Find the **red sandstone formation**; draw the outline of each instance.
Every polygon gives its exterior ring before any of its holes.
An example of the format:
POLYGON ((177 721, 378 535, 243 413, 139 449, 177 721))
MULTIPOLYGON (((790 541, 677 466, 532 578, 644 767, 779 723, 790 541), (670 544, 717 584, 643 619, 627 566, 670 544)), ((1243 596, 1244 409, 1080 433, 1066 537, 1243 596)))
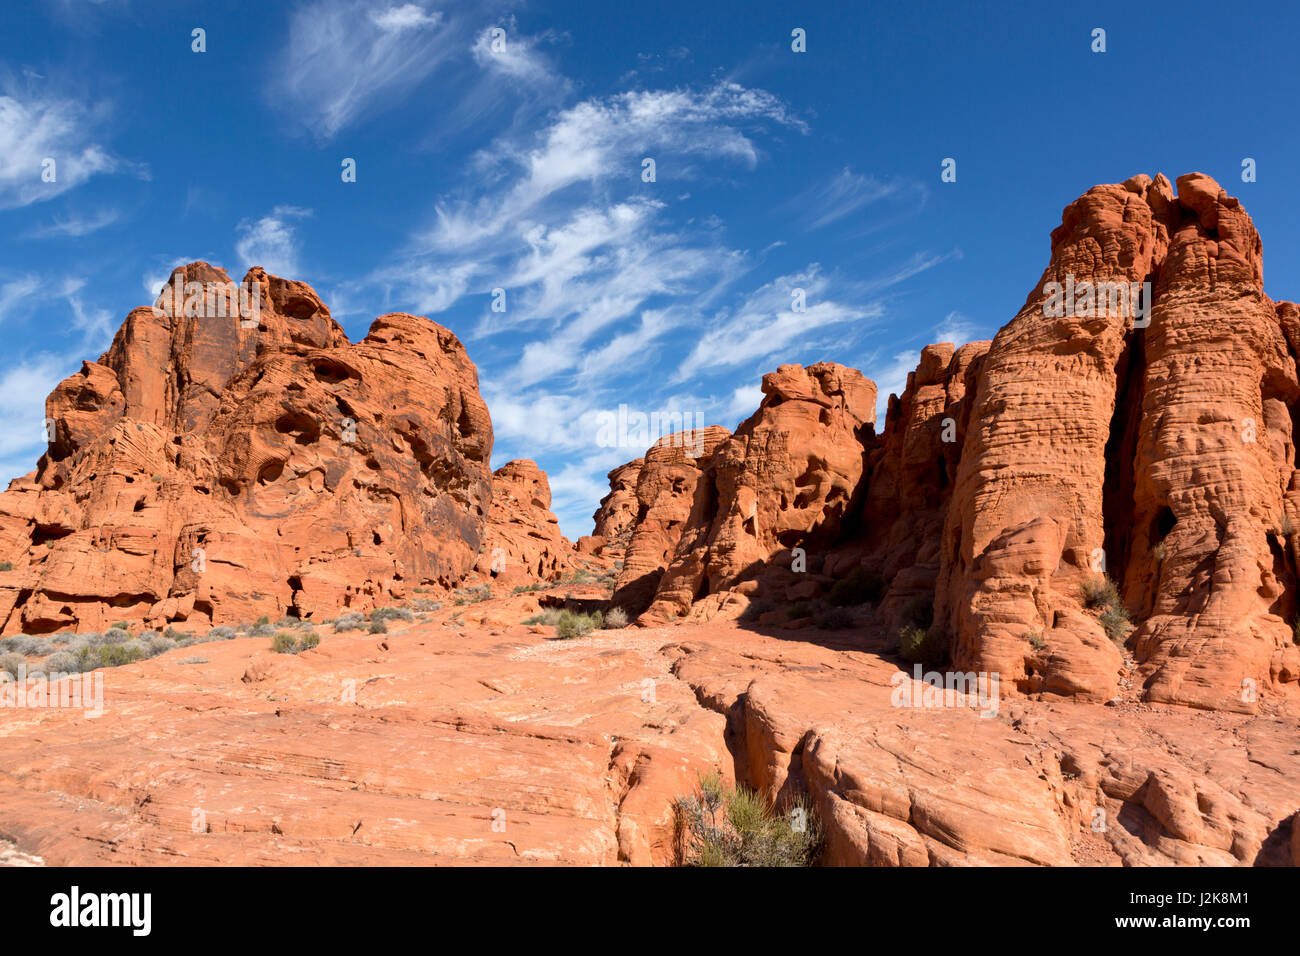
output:
MULTIPOLYGON (((1020 312, 990 343, 928 346, 902 397, 892 397, 882 433, 854 427, 854 411, 866 398, 768 427, 764 417, 821 402, 806 373, 798 395, 767 384, 794 375, 787 366, 765 379, 765 404, 734 438, 687 475, 692 500, 647 523, 635 573, 625 569, 621 593, 636 579, 643 590, 627 606, 653 609, 645 618, 736 616, 754 599, 816 599, 858 568, 883 580, 875 625, 894 634, 919 602, 933 609, 935 636, 958 669, 999 673, 1005 689, 1108 700, 1129 682, 1125 653, 1135 658, 1146 700, 1252 712, 1262 697, 1297 697, 1300 655, 1291 626, 1298 610, 1300 489, 1293 421, 1300 402, 1296 357, 1300 342, 1300 311, 1263 293, 1260 240, 1244 210, 1208 177, 1191 173, 1174 188, 1162 175, 1093 188, 1066 209, 1052 237, 1051 261, 1020 312), (1137 629, 1127 636, 1086 606, 1083 589, 1104 575, 1113 578, 1137 629), (808 552, 804 578, 790 568, 795 546, 808 552), (1061 288, 1070 290, 1070 308, 1060 310, 1061 288), (781 437, 750 442, 749 431, 781 437), (1149 281, 1150 297, 1129 296, 1149 281)), ((663 486, 641 473, 635 543, 663 486)), ((856 394, 875 393, 862 379, 856 394)))
POLYGON ((763 377, 761 407, 709 458, 696 493, 694 505, 648 612, 653 619, 685 616, 697 596, 728 590, 775 561, 791 564, 791 548, 822 551, 838 536, 842 519, 854 509, 864 463, 862 435, 875 421, 876 388, 859 371, 830 363, 820 363, 806 368, 789 364, 763 377))
POLYGON ((504 587, 556 580, 573 565, 574 547, 560 532, 557 518, 550 511, 551 495, 548 477, 532 460, 522 459, 509 462, 494 472, 492 478, 492 502, 488 517, 483 549, 475 569, 481 577, 504 587))
MULTIPOLYGON (((15 566, 0 575, 2 633, 98 630, 117 620, 217 622, 287 614, 307 615, 385 603, 421 584, 454 585, 476 564, 489 504, 492 433, 488 412, 477 392, 477 372, 454 334, 425 319, 403 314, 380 316, 364 339, 352 345, 311 288, 251 269, 244 281, 260 287, 260 315, 190 316, 160 296, 160 308, 133 310, 106 354, 60 384, 47 400, 51 444, 35 470, 0 496, 0 550, 15 566)), ((229 283, 224 271, 198 262, 175 271, 172 283, 229 283)))
POLYGON ((637 478, 638 515, 611 603, 633 616, 642 613, 653 600, 664 570, 675 552, 682 533, 694 515, 697 524, 706 505, 707 489, 696 490, 701 477, 719 446, 730 436, 722 426, 710 426, 689 435, 682 433, 662 437, 647 452, 637 478))

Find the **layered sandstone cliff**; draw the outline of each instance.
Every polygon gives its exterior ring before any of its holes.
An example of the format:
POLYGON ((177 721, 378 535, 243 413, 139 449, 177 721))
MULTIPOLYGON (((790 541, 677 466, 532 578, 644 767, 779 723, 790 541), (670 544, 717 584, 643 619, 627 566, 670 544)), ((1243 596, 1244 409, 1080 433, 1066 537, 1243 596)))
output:
MULTIPOLYGON (((866 379, 853 387, 863 398, 827 406, 814 387, 789 396, 768 380, 819 381, 818 368, 784 367, 763 382, 769 397, 733 439, 700 464, 691 486, 697 506, 674 511, 670 537, 657 518, 652 534, 661 548, 642 553, 637 578, 655 591, 629 605, 653 610, 642 623, 678 617, 736 616, 757 601, 824 599, 849 578, 871 595, 874 628, 890 637, 909 624, 924 627, 948 664, 960 670, 997 673, 1007 690, 1109 700, 1135 681, 1146 700, 1252 712, 1263 698, 1296 697, 1300 652, 1295 639, 1300 492, 1295 435, 1300 311, 1263 293, 1261 241, 1244 209, 1209 177, 1190 173, 1173 186, 1163 175, 1096 187, 1066 208, 1052 237, 1050 262, 1019 313, 989 342, 927 346, 902 396, 891 396, 885 427, 877 435, 870 415, 852 413, 875 389, 866 379), (1090 599, 1109 578, 1120 595, 1105 620, 1090 599), (817 412, 787 417, 785 403, 817 412), (782 435, 753 444, 741 434, 782 435), (795 568, 794 549, 802 549, 807 565, 795 568)), ((643 478, 636 487, 643 521, 660 488, 643 478)), ((841 382, 859 373, 833 366, 841 382)))
MULTIPOLYGON (((47 400, 49 447, 36 469, 0 496, 0 550, 13 565, 0 575, 0 616, 5 634, 102 629, 117 620, 220 622, 288 614, 302 617, 389 602, 420 584, 452 586, 477 562, 490 500, 492 431, 473 364, 454 334, 422 318, 396 313, 376 318, 364 339, 352 344, 310 287, 251 269, 244 283, 257 285, 261 309, 250 316, 229 309, 175 308, 167 296, 129 315, 107 353, 60 384, 47 400)), ((174 272, 171 286, 211 289, 230 283, 224 271, 196 262, 174 272)))

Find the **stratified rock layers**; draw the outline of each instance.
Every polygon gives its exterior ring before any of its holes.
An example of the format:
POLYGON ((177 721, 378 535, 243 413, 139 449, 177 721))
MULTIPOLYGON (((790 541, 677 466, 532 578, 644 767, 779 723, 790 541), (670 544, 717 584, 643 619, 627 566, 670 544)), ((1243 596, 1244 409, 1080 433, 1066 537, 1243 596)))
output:
MULTIPOLYGON (((639 556, 636 610, 651 608, 647 621, 739 611, 751 597, 813 598, 853 572, 881 580, 876 623, 892 632, 909 620, 905 609, 932 600, 934 626, 956 670, 997 673, 1005 690, 1109 700, 1128 683, 1124 648, 1132 651, 1145 700, 1253 712, 1264 695, 1297 696, 1300 654, 1291 625, 1297 615, 1300 503, 1296 466, 1300 310, 1263 292, 1261 242, 1247 213, 1211 179, 1192 173, 1172 184, 1162 175, 1095 187, 1067 207, 1052 237, 1050 262, 1018 313, 990 343, 928 346, 901 397, 891 397, 884 431, 873 431, 874 384, 839 366, 785 367, 764 379, 765 402, 756 414, 692 472, 692 503, 651 524, 656 545, 639 556), (1085 587, 1113 578, 1122 603, 1107 621, 1086 604, 1085 587), (795 547, 808 553, 804 583, 790 571, 795 547), (844 385, 826 388, 826 368, 844 385), (1124 609, 1136 629, 1125 634, 1124 609)), ((638 485, 634 543, 659 499, 646 460, 638 485)))
MULTIPOLYGON (((14 566, 0 575, 0 613, 4 633, 102 629, 116 620, 215 622, 370 607, 425 582, 452 586, 476 563, 490 496, 492 431, 487 409, 477 393, 477 372, 456 336, 426 319, 398 313, 379 317, 363 340, 352 344, 310 287, 251 270, 244 282, 260 286, 260 314, 189 315, 163 305, 132 311, 106 354, 60 384, 46 402, 51 442, 36 471, 0 495, 0 550, 14 566)), ((224 271, 197 262, 174 272, 172 284, 230 283, 224 271)))

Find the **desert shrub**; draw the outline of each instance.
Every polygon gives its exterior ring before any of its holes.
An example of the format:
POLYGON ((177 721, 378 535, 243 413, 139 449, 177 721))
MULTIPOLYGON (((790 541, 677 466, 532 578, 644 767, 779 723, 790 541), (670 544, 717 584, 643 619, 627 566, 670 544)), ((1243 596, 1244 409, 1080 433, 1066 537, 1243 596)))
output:
POLYGON ((299 645, 302 650, 308 650, 317 647, 320 642, 320 636, 314 633, 306 633, 299 640, 299 645))
POLYGON ((791 605, 787 611, 787 620, 795 620, 808 617, 812 614, 811 609, 807 602, 800 601, 791 605))
POLYGON ((577 613, 566 610, 560 612, 555 622, 558 636, 563 639, 570 639, 583 636, 603 626, 603 618, 599 612, 588 614, 577 613))
POLYGON ((899 653, 907 662, 927 666, 937 666, 945 660, 948 652, 948 641, 946 633, 940 628, 932 626, 925 628, 914 625, 908 625, 899 630, 899 653))
POLYGON ((75 652, 79 670, 90 671, 101 668, 121 666, 141 659, 145 656, 142 648, 137 644, 116 643, 108 644, 101 643, 97 645, 84 645, 75 652))
POLYGON ((59 647, 65 646, 73 640, 76 635, 71 632, 61 632, 50 638, 51 643, 59 647))
POLYGON ((334 622, 334 627, 335 633, 342 633, 352 631, 360 630, 366 622, 366 617, 358 612, 348 612, 337 618, 334 622))
POLYGON ((419 598, 411 601, 410 605, 416 612, 427 613, 440 610, 442 606, 441 602, 427 599, 419 598))
POLYGON ((370 621, 385 621, 397 619, 409 622, 414 620, 414 614, 410 609, 400 607, 388 606, 373 610, 370 614, 370 621))
POLYGON ((902 616, 904 620, 921 629, 928 629, 933 623, 934 612, 933 608, 934 600, 933 595, 916 595, 907 601, 902 610, 902 616))
POLYGON ((271 624, 270 620, 269 615, 261 615, 255 622, 255 626, 266 626, 271 624))
POLYGON ((458 589, 453 593, 454 598, 453 603, 457 606, 476 603, 490 599, 492 595, 490 585, 485 584, 479 586, 463 589, 458 589))
POLYGON ((112 627, 103 633, 93 643, 101 645, 117 644, 121 644, 130 640, 131 636, 129 632, 123 629, 116 627, 112 627))
POLYGON ((47 675, 58 674, 71 674, 80 673, 80 662, 76 656, 66 651, 58 651, 46 658, 43 664, 43 670, 47 675))
POLYGON ((231 627, 227 626, 217 626, 210 629, 205 637, 209 640, 227 640, 234 639, 236 635, 236 631, 231 627))
POLYGON ((280 628, 287 628, 294 627, 298 624, 299 618, 288 616, 287 615, 276 621, 276 626, 280 628))
POLYGON ((1160 541, 1153 546, 1152 551, 1152 555, 1158 563, 1163 562, 1166 556, 1166 545, 1164 541, 1160 541))
POLYGON ((837 606, 849 606, 877 602, 885 590, 885 581, 879 576, 858 565, 851 571, 848 576, 834 583, 827 595, 828 602, 837 606))
POLYGON ((285 631, 279 631, 272 637, 271 648, 272 653, 287 654, 296 654, 300 650, 299 643, 295 635, 285 631))
POLYGON ((626 627, 628 623, 628 618, 626 613, 621 607, 612 607, 604 614, 604 627, 611 629, 617 629, 626 627))
POLYGON ((1123 644, 1133 628, 1128 611, 1122 604, 1105 608, 1098 620, 1109 639, 1118 644, 1123 644))
POLYGON ((22 656, 45 656, 53 651, 54 645, 48 640, 42 637, 27 635, 16 635, 12 637, 0 640, 0 651, 15 653, 22 656))
POLYGON ((715 774, 701 779, 695 794, 677 799, 674 805, 677 863, 686 866, 761 866, 774 867, 811 866, 820 850, 822 829, 811 807, 802 799, 795 801, 784 814, 777 813, 761 796, 743 787, 727 788, 715 774))
POLYGON ((383 619, 371 621, 368 628, 368 633, 373 634, 386 634, 388 631, 387 624, 383 619))
POLYGON ((844 607, 836 607, 814 615, 814 623, 818 628, 830 630, 840 630, 849 628, 854 625, 854 618, 851 612, 844 607))
POLYGON ((1026 639, 1035 650, 1041 650, 1046 646, 1046 642, 1040 630, 1026 633, 1026 639))
POLYGON ((535 591, 544 590, 551 585, 545 582, 535 582, 527 585, 520 585, 513 588, 512 594, 530 593, 535 591))
POLYGON ((181 665, 200 664, 205 664, 210 662, 209 659, 195 655, 178 660, 176 663, 181 665))
POLYGON ((0 654, 0 671, 8 672, 15 680, 18 676, 20 667, 25 667, 26 661, 24 655, 13 651, 0 654))
POLYGON ((1117 585, 1106 575, 1098 575, 1085 581, 1081 586, 1081 594, 1085 607, 1095 610, 1099 610, 1118 606, 1122 604, 1117 585))
POLYGON ((14 566, 11 561, 4 561, 0 563, 0 572, 12 571, 14 566))
POLYGON ((264 637, 273 636, 278 630, 275 626, 269 623, 258 623, 249 630, 249 636, 254 637, 264 637))
POLYGON ((145 657, 153 657, 175 648, 179 645, 175 639, 165 635, 157 635, 155 631, 151 636, 141 638, 137 643, 145 657))
POLYGON ((764 599, 757 600, 751 600, 743 612, 740 619, 743 621, 756 621, 764 614, 775 609, 771 601, 764 599))
POLYGON ((522 623, 529 625, 537 624, 555 626, 558 622, 562 613, 559 609, 547 609, 526 619, 522 623))

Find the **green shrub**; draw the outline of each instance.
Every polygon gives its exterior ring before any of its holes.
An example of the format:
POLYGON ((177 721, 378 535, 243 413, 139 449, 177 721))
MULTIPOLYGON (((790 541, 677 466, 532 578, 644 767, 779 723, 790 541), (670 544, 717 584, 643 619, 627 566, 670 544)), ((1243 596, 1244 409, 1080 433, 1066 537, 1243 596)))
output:
POLYGON ((410 606, 415 612, 424 613, 428 613, 440 610, 442 606, 441 602, 420 598, 410 601, 410 606))
POLYGON ((485 584, 480 586, 454 590, 454 604, 459 606, 476 603, 490 599, 492 595, 490 585, 485 584))
POLYGON ((225 640, 234 639, 236 635, 236 631, 232 628, 228 626, 217 626, 210 629, 206 636, 208 640, 225 640))
POLYGON ((272 640, 271 647, 272 652, 283 654, 297 654, 300 648, 297 638, 293 634, 281 631, 275 634, 272 640))
POLYGON ((306 633, 299 641, 300 649, 305 650, 313 649, 319 645, 320 641, 319 635, 312 633, 306 633))
POLYGON ((270 619, 268 615, 262 615, 255 621, 255 626, 266 626, 271 624, 270 619))
POLYGON ((1099 621, 1108 638, 1117 644, 1124 644, 1133 628, 1128 611, 1121 605, 1106 608, 1099 617, 1099 621))
POLYGON ((1035 631, 1027 634, 1026 638, 1032 647, 1036 650, 1041 650, 1047 645, 1041 631, 1035 631))
POLYGON ((1119 606, 1122 604, 1117 585, 1106 575, 1099 575, 1085 581, 1081 586, 1081 593, 1084 605, 1089 609, 1096 610, 1119 606))
POLYGON ((837 606, 851 606, 877 602, 885 590, 885 581, 879 576, 858 565, 851 571, 848 576, 835 582, 828 593, 827 599, 830 604, 837 606))
POLYGON ((384 620, 375 620, 370 622, 368 629, 368 633, 373 634, 386 634, 388 631, 387 625, 384 620))
POLYGON ((0 563, 0 572, 12 571, 14 566, 11 561, 4 561, 0 563))
POLYGON ((109 630, 115 630, 129 631, 130 626, 130 622, 124 621, 119 621, 110 625, 109 630))
POLYGON ((939 627, 922 628, 915 625, 908 625, 899 630, 899 655, 909 662, 929 667, 936 666, 944 662, 948 653, 948 641, 946 633, 939 627))
POLYGON ((822 829, 811 807, 802 799, 795 800, 784 814, 779 813, 759 795, 743 787, 727 788, 716 774, 701 779, 695 794, 677 799, 674 804, 678 866, 747 866, 786 867, 811 866, 819 853, 822 839, 822 829))
POLYGON ((25 666, 26 660, 24 656, 18 653, 12 652, 6 652, 0 656, 0 671, 8 672, 15 680, 18 676, 20 667, 25 666))
POLYGON ((811 608, 807 602, 800 601, 791 605, 787 611, 787 620, 796 620, 809 617, 811 614, 811 608))
POLYGON ((597 612, 590 614, 581 614, 565 610, 561 612, 556 624, 558 636, 562 639, 570 639, 586 635, 593 630, 600 628, 603 624, 602 616, 597 612))

